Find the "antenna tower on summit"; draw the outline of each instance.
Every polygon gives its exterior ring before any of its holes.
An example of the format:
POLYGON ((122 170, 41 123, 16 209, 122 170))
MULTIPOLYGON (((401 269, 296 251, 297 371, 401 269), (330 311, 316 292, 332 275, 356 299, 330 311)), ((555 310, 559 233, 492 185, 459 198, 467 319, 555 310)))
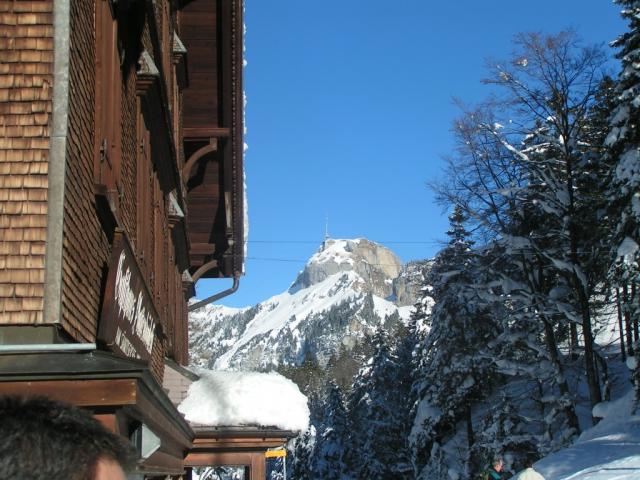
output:
POLYGON ((327 212, 326 216, 325 231, 325 233, 322 245, 322 252, 325 249, 327 240, 329 240, 330 236, 329 235, 328 224, 329 226, 329 217, 327 212))

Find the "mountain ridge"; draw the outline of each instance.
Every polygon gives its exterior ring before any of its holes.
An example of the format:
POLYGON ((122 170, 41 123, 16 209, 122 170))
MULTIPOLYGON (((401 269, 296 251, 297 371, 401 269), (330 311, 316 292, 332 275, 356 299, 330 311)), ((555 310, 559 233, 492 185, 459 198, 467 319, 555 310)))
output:
POLYGON ((350 240, 327 239, 298 274, 287 290, 251 307, 234 308, 211 304, 190 314, 190 349, 194 366, 224 370, 266 370, 283 365, 299 365, 310 357, 323 366, 341 348, 350 349, 381 324, 391 328, 400 322, 408 320, 429 262, 410 262, 405 266, 391 250, 374 242, 361 238, 350 240))

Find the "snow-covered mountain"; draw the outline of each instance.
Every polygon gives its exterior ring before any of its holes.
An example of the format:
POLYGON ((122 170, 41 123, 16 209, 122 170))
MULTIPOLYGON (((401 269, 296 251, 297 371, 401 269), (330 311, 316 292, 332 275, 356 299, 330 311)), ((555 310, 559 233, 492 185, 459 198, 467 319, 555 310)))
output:
POLYGON ((341 348, 351 349, 361 339, 382 323, 389 327, 400 321, 407 321, 429 262, 413 262, 403 266, 399 258, 387 248, 365 239, 347 240, 328 239, 308 261, 288 290, 252 307, 238 309, 215 305, 210 305, 190 314, 190 342, 191 364, 198 366, 217 369, 265 369, 279 365, 299 365, 307 358, 313 358, 322 366, 341 348))

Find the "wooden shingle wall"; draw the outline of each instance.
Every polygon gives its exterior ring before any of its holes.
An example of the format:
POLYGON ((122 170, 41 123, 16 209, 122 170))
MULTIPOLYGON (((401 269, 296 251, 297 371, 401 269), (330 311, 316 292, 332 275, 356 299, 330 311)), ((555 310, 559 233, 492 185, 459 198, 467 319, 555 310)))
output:
POLYGON ((109 244, 96 215, 94 205, 93 166, 94 150, 95 54, 94 2, 85 0, 72 0, 70 18, 69 127, 68 131, 67 168, 65 187, 63 262, 62 315, 61 325, 75 340, 94 342, 100 305, 101 277, 108 260, 109 244))
POLYGON ((52 101, 53 33, 51 0, 29 1, 0 0, 0 324, 42 323, 45 240, 46 233, 49 135, 52 101))
POLYGON ((119 217, 121 225, 136 244, 137 232, 137 194, 136 190, 137 184, 136 180, 137 167, 136 163, 137 149, 137 137, 136 133, 137 117, 136 84, 135 68, 131 67, 123 82, 123 92, 121 96, 121 104, 122 120, 121 142, 122 159, 120 181, 120 186, 123 196, 123 203, 120 208, 119 217))
MULTIPOLYGON (((116 223, 130 239, 153 297, 165 331, 171 336, 169 354, 186 363, 186 303, 183 295, 181 269, 176 266, 176 256, 167 216, 169 194, 181 183, 168 163, 176 160, 172 149, 177 144, 179 166, 183 161, 182 143, 167 135, 167 129, 181 125, 180 100, 176 89, 171 50, 175 17, 170 0, 158 0, 153 11, 147 2, 130 2, 118 20, 118 48, 122 47, 122 85, 118 81, 120 109, 114 118, 119 126, 118 151, 116 223), (149 52, 160 70, 162 84, 142 103, 139 97, 137 78, 138 58, 142 50, 149 52), (145 148, 150 149, 145 169, 139 169, 141 147, 138 130, 143 113, 149 121, 150 140, 145 148), (151 233, 148 251, 143 249, 140 232, 148 228, 151 233), (148 206, 148 217, 141 218, 141 201, 148 206), (140 183, 152 186, 143 196, 139 190, 140 183)), ((53 0, 0 0, 0 324, 34 324, 43 322, 44 269, 47 210, 48 167, 53 87, 53 0)), ((97 60, 96 7, 107 0, 70 0, 68 125, 66 143, 62 245, 62 290, 60 318, 52 318, 73 341, 94 343, 101 311, 102 292, 109 265, 112 233, 98 214, 95 161, 98 117, 97 60)), ((161 380, 166 347, 165 338, 158 338, 152 356, 153 373, 161 380)))
MULTIPOLYGON (((146 3, 130 3, 129 9, 117 15, 118 31, 121 47, 119 67, 122 81, 108 86, 119 89, 120 108, 116 109, 119 145, 114 178, 118 194, 113 213, 118 227, 124 231, 131 244, 154 301, 165 332, 174 331, 173 322, 186 323, 180 275, 175 266, 174 248, 167 220, 168 194, 174 187, 160 181, 160 177, 169 175, 165 159, 170 158, 168 146, 173 144, 167 135, 164 115, 169 106, 159 104, 163 98, 157 86, 142 102, 138 97, 137 80, 138 59, 142 51, 149 52, 159 69, 173 65, 163 57, 170 57, 171 51, 153 39, 158 32, 151 24, 156 20, 162 22, 162 16, 153 14, 168 10, 168 0, 156 2, 157 12, 149 11, 146 3), (169 301, 174 299, 180 303, 179 310, 169 301), (173 316, 176 311, 180 311, 180 317, 173 316)), ((62 327, 75 339, 81 341, 94 341, 100 314, 101 288, 110 263, 110 238, 96 212, 96 200, 94 160, 96 153, 96 125, 100 120, 96 111, 101 100, 97 85, 100 73, 96 74, 96 43, 102 38, 96 32, 94 2, 83 0, 72 0, 71 21, 70 98, 64 228, 62 327)), ((159 336, 154 344, 151 361, 152 372, 161 381, 166 350, 165 339, 159 336)), ((161 79, 173 79, 173 75, 162 74, 161 79)), ((169 92, 173 89, 165 84, 164 91, 169 92)), ((172 27, 164 21, 165 28, 172 27)))

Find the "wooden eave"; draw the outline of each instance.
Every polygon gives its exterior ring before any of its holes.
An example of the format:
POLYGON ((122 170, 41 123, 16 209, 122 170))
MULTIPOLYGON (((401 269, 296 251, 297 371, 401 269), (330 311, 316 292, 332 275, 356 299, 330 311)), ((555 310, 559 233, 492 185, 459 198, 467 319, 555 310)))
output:
POLYGON ((243 31, 242 0, 193 0, 184 3, 181 18, 182 41, 189 52, 189 72, 190 86, 185 90, 182 133, 187 161, 182 175, 189 191, 187 199, 190 271, 197 278, 231 278, 242 272, 244 259, 244 206, 242 48, 243 31))
POLYGON ((249 467, 249 479, 254 480, 261 480, 265 478, 266 468, 265 452, 270 449, 281 447, 290 439, 296 436, 295 432, 272 428, 252 427, 226 427, 194 426, 196 434, 193 444, 185 459, 185 466, 190 467, 233 465, 249 467))
POLYGON ((244 128, 244 102, 243 71, 244 61, 243 57, 244 47, 243 35, 244 31, 243 10, 243 0, 237 0, 233 2, 231 20, 232 53, 230 63, 233 90, 232 94, 231 105, 233 122, 232 127, 232 144, 231 161, 233 172, 232 184, 233 206, 233 240, 232 251, 233 259, 231 277, 244 271, 244 128))
POLYGON ((265 450, 281 446, 289 440, 296 437, 298 433, 293 431, 274 428, 262 427, 240 426, 219 426, 215 427, 207 426, 200 426, 191 424, 195 434, 192 451, 199 449, 204 450, 208 449, 221 451, 243 449, 252 449, 265 450))
POLYGON ((90 353, 49 353, 14 355, 0 355, 0 394, 42 395, 91 409, 103 415, 110 415, 128 419, 128 422, 143 422, 160 438, 162 443, 161 449, 143 462, 140 471, 149 474, 182 474, 184 455, 191 447, 195 434, 151 374, 145 362, 121 358, 105 352, 95 351, 90 353))

